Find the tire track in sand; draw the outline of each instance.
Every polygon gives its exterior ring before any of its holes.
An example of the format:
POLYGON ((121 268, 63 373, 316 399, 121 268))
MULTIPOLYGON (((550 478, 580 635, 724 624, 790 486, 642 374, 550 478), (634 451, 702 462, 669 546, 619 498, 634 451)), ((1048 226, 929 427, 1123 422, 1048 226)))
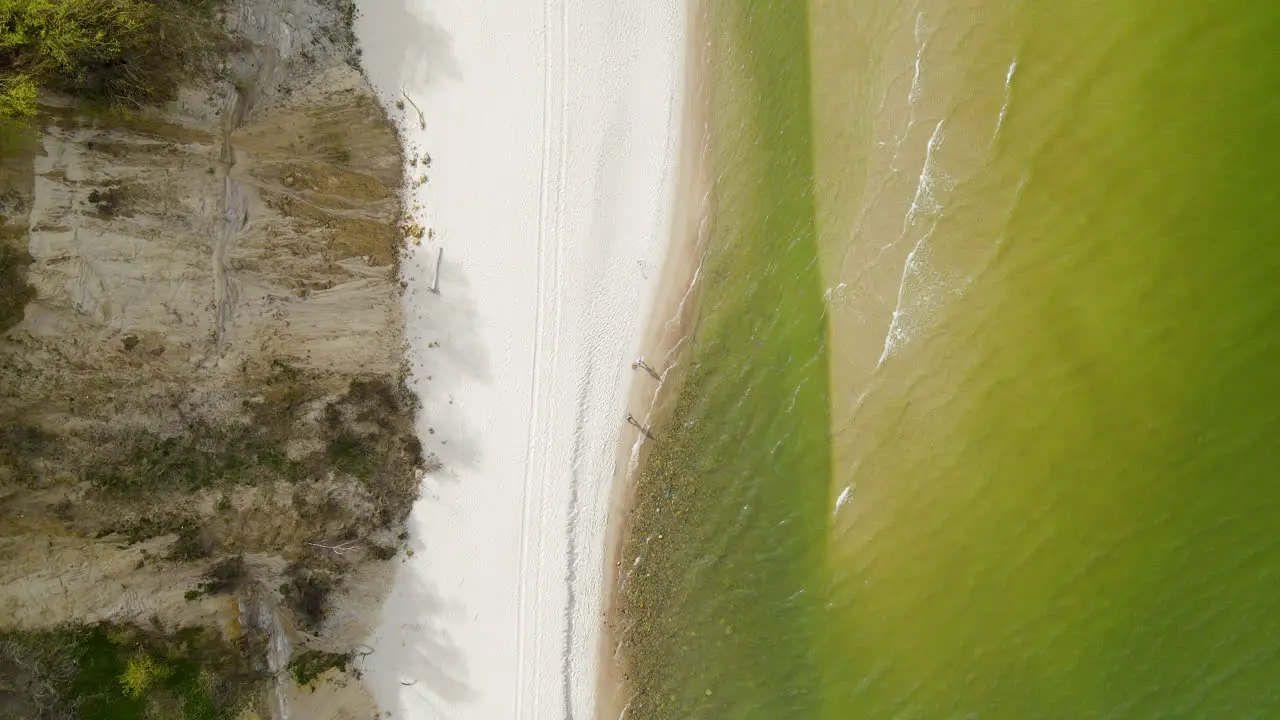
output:
MULTIPOLYGON (((560 221, 563 217, 561 185, 564 181, 568 102, 566 93, 567 85, 566 39, 567 11, 562 0, 546 0, 544 4, 544 109, 538 229, 536 246, 537 274, 535 289, 535 330, 530 369, 530 412, 526 438, 526 462, 521 501, 521 541, 517 583, 516 660, 515 718, 524 718, 526 713, 527 668, 530 664, 528 632, 537 630, 525 626, 530 599, 536 603, 541 587, 540 577, 530 577, 531 515, 541 503, 532 501, 534 496, 541 498, 540 484, 535 481, 544 467, 547 444, 542 437, 544 429, 555 425, 543 420, 544 374, 553 376, 557 358, 560 299, 557 276, 561 242, 560 221), (552 80, 557 61, 560 71, 558 94, 559 115, 555 123, 552 80), (545 348, 547 313, 544 307, 549 292, 552 300, 550 348, 545 348), (560 33, 557 48, 553 48, 553 6, 558 6, 560 33), (551 363, 549 369, 543 362, 544 350, 550 350, 551 363), (553 142, 558 163, 553 177, 553 142), (529 598, 528 587, 534 585, 534 598, 529 598), (554 207, 554 216, 547 215, 554 207)), ((539 706, 541 664, 533 658, 533 709, 539 706)), ((536 654, 539 644, 535 638, 532 651, 536 654)))

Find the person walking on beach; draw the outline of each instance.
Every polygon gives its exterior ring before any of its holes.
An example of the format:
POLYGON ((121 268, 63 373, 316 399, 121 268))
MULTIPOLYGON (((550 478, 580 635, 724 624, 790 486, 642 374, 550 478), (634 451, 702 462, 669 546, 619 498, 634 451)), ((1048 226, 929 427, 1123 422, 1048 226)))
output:
POLYGON ((646 363, 642 357, 641 357, 632 362, 632 370, 642 369, 655 379, 660 380, 661 378, 657 371, 646 363))
POLYGON ((636 427, 645 438, 652 441, 656 439, 649 429, 649 428, 639 423, 629 411, 625 417, 626 422, 636 427))

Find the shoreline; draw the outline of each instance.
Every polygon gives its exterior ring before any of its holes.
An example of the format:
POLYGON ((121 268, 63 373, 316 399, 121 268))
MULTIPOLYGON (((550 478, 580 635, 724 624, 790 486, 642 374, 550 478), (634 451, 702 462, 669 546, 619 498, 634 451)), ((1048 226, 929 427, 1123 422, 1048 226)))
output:
MULTIPOLYGON (((638 352, 661 376, 656 380, 639 368, 634 371, 628 395, 628 406, 646 428, 661 428, 670 414, 670 401, 676 397, 683 380, 683 358, 691 326, 696 322, 702 260, 713 214, 708 95, 709 72, 706 66, 708 7, 700 0, 690 0, 686 12, 683 102, 678 173, 670 235, 660 282, 638 352)), ((630 532, 638 475, 652 446, 638 429, 627 425, 619 435, 606 538, 606 553, 602 576, 603 608, 598 652, 599 656, 597 719, 624 718, 629 702, 626 658, 621 646, 625 639, 617 592, 626 579, 626 568, 621 567, 620 554, 630 532)))
POLYGON ((582 6, 557 0, 532 8, 512 2, 493 8, 453 0, 417 1, 394 7, 368 2, 357 21, 366 74, 398 126, 409 164, 404 199, 409 224, 423 236, 407 238, 402 264, 410 385, 423 403, 416 425, 424 450, 439 466, 427 475, 410 519, 409 556, 403 559, 370 644, 364 677, 383 709, 397 716, 460 718, 590 716, 596 705, 601 580, 619 426, 628 408, 629 364, 646 327, 668 251, 682 126, 684 4, 678 0, 643 8, 615 7, 595 0, 582 6), (431 291, 441 248, 439 292, 431 291))

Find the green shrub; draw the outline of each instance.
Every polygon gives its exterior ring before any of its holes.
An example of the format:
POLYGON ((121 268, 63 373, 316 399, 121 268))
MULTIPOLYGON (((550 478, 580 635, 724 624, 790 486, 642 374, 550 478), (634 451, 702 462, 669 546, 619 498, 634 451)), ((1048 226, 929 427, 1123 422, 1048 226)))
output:
MULTIPOLYGON (((0 234, 0 332, 4 332, 23 320, 26 306, 35 296, 34 289, 28 285, 24 276, 26 268, 31 263, 31 257, 24 248, 15 247, 17 243, 10 245, 3 233, 9 232, 7 227, 0 234)), ((0 226, 5 221, 0 215, 0 226)), ((4 129, 0 128, 0 137, 4 129)))
POLYGON ((243 555, 237 555, 225 559, 213 565, 203 577, 200 589, 203 594, 214 595, 232 592, 240 588, 249 577, 248 569, 245 564, 243 555))
POLYGON ((0 117, 21 118, 35 114, 37 93, 45 88, 69 93, 115 107, 131 108, 163 100, 171 94, 182 71, 190 65, 209 38, 214 36, 208 5, 177 0, 0 0, 0 117))
POLYGON ((127 696, 134 698, 141 698, 158 680, 162 680, 172 675, 172 669, 163 663, 157 661, 147 653, 138 653, 128 659, 124 671, 119 678, 122 689, 127 696))
POLYGON ((0 78, 0 115, 8 117, 22 117, 34 115, 39 88, 34 80, 30 75, 22 74, 14 74, 0 78))
POLYGON ((289 668, 296 683, 301 686, 307 685, 331 668, 335 668, 341 671, 346 671, 348 663, 352 660, 351 654, 328 653, 316 650, 308 650, 290 659, 289 668))
POLYGON ((255 707, 268 677, 257 669, 265 663, 263 650, 226 642, 216 629, 191 627, 165 632, 161 627, 104 624, 68 626, 37 632, 0 631, 0 718, 78 718, 102 720, 131 720, 150 717, 180 720, 238 720, 255 707))

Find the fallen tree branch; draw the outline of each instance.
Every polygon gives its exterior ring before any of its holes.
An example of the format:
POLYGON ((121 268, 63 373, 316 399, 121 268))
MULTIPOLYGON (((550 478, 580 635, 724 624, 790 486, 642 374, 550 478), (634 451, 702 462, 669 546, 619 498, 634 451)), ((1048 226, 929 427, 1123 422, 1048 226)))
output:
POLYGON ((355 540, 351 540, 335 545, 329 545, 318 543, 307 543, 309 546, 322 549, 329 550, 340 556, 353 551, 358 551, 364 548, 357 544, 355 540))

